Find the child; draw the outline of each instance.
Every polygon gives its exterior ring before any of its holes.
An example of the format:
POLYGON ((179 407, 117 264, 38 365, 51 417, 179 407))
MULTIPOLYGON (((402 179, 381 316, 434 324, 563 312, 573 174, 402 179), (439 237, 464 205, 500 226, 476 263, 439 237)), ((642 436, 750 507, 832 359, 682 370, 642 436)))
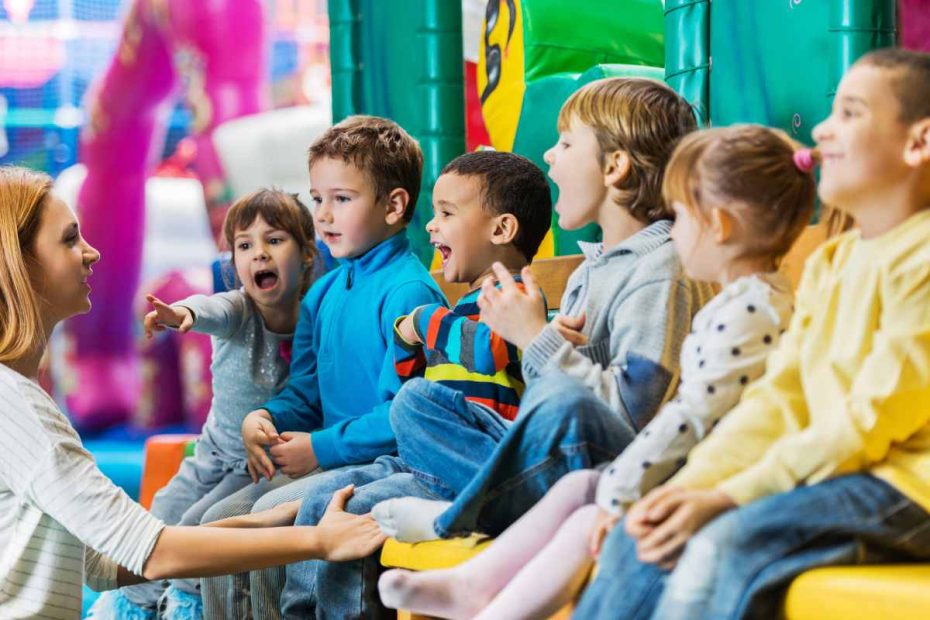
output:
POLYGON ((719 284, 723 290, 696 315, 681 351, 682 378, 676 395, 602 474, 594 469, 567 474, 539 504, 499 538, 488 551, 453 569, 419 574, 393 570, 383 576, 379 584, 383 602, 388 606, 441 617, 528 618, 549 616, 574 597, 590 569, 589 540, 594 548, 626 507, 681 466, 691 448, 737 403, 745 385, 762 375, 766 357, 789 322, 793 297, 787 279, 775 271, 780 258, 787 252, 812 215, 816 183, 802 151, 781 133, 754 125, 702 131, 685 137, 674 153, 665 176, 662 194, 677 214, 671 234, 689 277, 719 284))
MULTIPOLYGON (((143 319, 146 336, 173 326, 183 333, 193 329, 213 336, 213 403, 193 456, 185 459, 179 472, 154 497, 151 513, 171 525, 198 525, 204 512, 218 501, 249 484, 246 455, 238 432, 246 415, 281 390, 287 378, 288 362, 281 350, 290 347, 301 298, 309 287, 317 255, 313 222, 309 210, 290 194, 268 189, 253 192, 232 204, 223 226, 226 242, 231 251, 235 278, 242 288, 212 296, 196 295, 168 306, 152 296, 147 297, 154 307, 143 319)), ((117 616, 154 616, 155 606, 165 589, 160 581, 123 589, 109 601, 118 607, 117 616)), ((177 589, 170 590, 168 601, 172 606, 188 598, 185 594, 199 596, 194 582, 176 582, 177 589)), ((102 603, 95 611, 105 614, 102 603)))
MULTIPOLYGON (((529 383, 516 421, 503 436, 491 437, 495 450, 482 456, 480 470, 450 504, 406 497, 392 501, 373 512, 385 532, 413 542, 478 530, 497 535, 535 504, 563 474, 610 460, 620 453, 676 388, 680 347, 695 313, 711 295, 710 285, 695 283, 684 275, 669 236, 672 212, 660 196, 664 168, 677 141, 695 127, 689 104, 662 83, 641 79, 610 78, 590 83, 567 99, 559 115, 559 141, 545 156, 560 194, 555 206, 562 228, 574 229, 596 221, 602 229, 602 244, 580 244, 586 259, 570 278, 560 308, 564 314, 548 325, 538 290, 523 274, 527 292, 518 291, 506 270, 498 270, 499 289, 486 285, 479 300, 482 322, 524 351, 522 366, 529 383)), ((431 445, 404 440, 424 452, 417 462, 428 462, 431 445)), ((441 479, 448 474, 438 468, 428 473, 441 479)), ((432 416, 440 426, 449 414, 432 416)))
POLYGON ((245 532, 227 528, 285 525, 293 522, 294 506, 215 524, 219 527, 182 527, 169 525, 144 510, 100 472, 67 418, 37 382, 38 368, 48 339, 57 323, 91 309, 89 278, 101 255, 82 238, 77 220, 65 203, 51 193, 51 178, 21 168, 1 167, 0 174, 0 400, 3 404, 0 427, 0 548, 4 557, 0 574, 0 618, 75 618, 80 615, 82 581, 97 589, 110 589, 144 581, 217 574, 267 566, 309 557, 324 557, 335 560, 359 557, 378 547, 383 540, 374 522, 342 513, 341 506, 352 491, 344 488, 333 500, 333 509, 318 529, 269 527, 245 532))
MULTIPOLYGON (((317 280, 302 301, 293 344, 290 374, 284 389, 246 416, 240 429, 250 471, 256 484, 238 491, 205 512, 202 522, 265 510, 283 502, 300 499, 313 471, 369 462, 396 449, 389 419, 390 403, 401 385, 393 366, 394 320, 421 305, 445 301, 429 274, 410 249, 404 230, 412 217, 421 184, 422 154, 416 141, 392 120, 356 115, 332 127, 310 146, 308 162, 316 230, 334 258, 340 260, 340 266, 317 280)), ((202 581, 204 610, 208 617, 234 618, 249 613, 247 574, 202 581)), ((256 615, 262 615, 260 597, 252 588, 256 615)))
MULTIPOLYGON (((445 166, 433 190, 434 217, 427 225, 430 238, 442 256, 444 277, 450 281, 467 283, 471 290, 450 310, 435 304, 421 307, 397 321, 397 372, 407 380, 391 406, 392 425, 398 436, 398 457, 383 457, 370 466, 326 473, 309 487, 304 518, 314 522, 320 515, 313 512, 322 497, 351 480, 360 491, 353 509, 366 512, 376 500, 417 493, 428 497, 444 497, 456 490, 445 482, 433 487, 423 478, 413 479, 419 472, 404 460, 407 449, 400 436, 414 437, 413 441, 430 443, 435 451, 434 462, 441 457, 453 480, 465 484, 480 463, 481 454, 494 448, 487 442, 474 442, 462 424, 449 423, 445 433, 418 432, 416 419, 408 420, 406 429, 395 424, 398 409, 414 406, 418 412, 455 403, 449 416, 459 416, 502 435, 515 413, 524 387, 518 350, 479 322, 476 300, 482 282, 497 261, 516 274, 532 260, 551 223, 551 195, 543 172, 527 159, 511 153, 479 152, 462 155, 445 166)), ((363 613, 359 605, 366 595, 369 605, 378 605, 373 577, 378 559, 370 558, 370 567, 357 563, 339 565, 341 588, 320 588, 319 608, 341 617, 363 613)), ((287 615, 307 614, 311 605, 314 566, 295 566, 287 568, 287 594, 282 598, 287 615)))
POLYGON ((852 215, 859 228, 828 241, 807 261, 791 326, 767 364, 767 370, 713 434, 692 452, 687 465, 671 480, 636 503, 605 543, 599 575, 582 599, 576 615, 582 618, 698 618, 777 617, 787 585, 800 573, 817 566, 930 560, 930 336, 930 60, 929 55, 896 49, 871 52, 856 63, 839 84, 831 116, 813 130, 824 161, 818 190, 822 200, 852 215))

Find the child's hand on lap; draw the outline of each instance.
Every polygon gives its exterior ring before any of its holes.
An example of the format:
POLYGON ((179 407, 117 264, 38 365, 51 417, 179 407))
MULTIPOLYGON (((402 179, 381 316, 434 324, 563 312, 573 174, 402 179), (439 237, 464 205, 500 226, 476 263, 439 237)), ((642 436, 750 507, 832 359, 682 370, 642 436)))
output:
POLYGON ((259 478, 263 476, 270 481, 276 471, 274 465, 266 453, 265 448, 281 441, 272 421, 270 413, 262 408, 251 412, 246 416, 242 424, 241 432, 247 457, 247 467, 254 484, 259 482, 259 478))
POLYGON ((175 328, 182 333, 188 332, 193 326, 194 318, 190 310, 181 306, 169 306, 154 296, 150 294, 145 297, 155 308, 144 316, 143 323, 144 331, 146 338, 151 338, 155 332, 164 331, 167 327, 175 328))
POLYGON ((663 486, 655 489, 647 495, 630 510, 627 521, 627 532, 637 540, 637 555, 642 562, 653 563, 667 569, 672 569, 689 539, 703 527, 721 513, 736 507, 736 503, 726 494, 718 490, 692 490, 671 486, 663 486))
POLYGON ((493 278, 489 277, 482 283, 478 304, 481 310, 480 321, 486 324, 503 339, 524 350, 546 326, 546 315, 544 299, 528 267, 524 267, 521 274, 525 291, 521 291, 513 277, 501 263, 494 263, 493 270, 501 288, 496 288, 493 278))
POLYGON ((349 485, 335 493, 318 525, 325 548, 323 558, 328 561, 345 561, 366 557, 382 546, 386 538, 377 523, 368 515, 355 515, 345 512, 345 504, 354 493, 354 485, 349 485))
POLYGON ((319 465, 313 449, 311 434, 303 432, 285 432, 280 435, 281 441, 270 448, 270 454, 282 472, 292 478, 298 478, 316 469, 319 465))
POLYGON ((399 333, 403 340, 410 344, 416 344, 421 342, 414 327, 413 318, 413 312, 403 318, 399 323, 397 327, 399 333))
POLYGON ((592 556, 596 558, 600 554, 604 539, 614 528, 622 516, 621 514, 614 515, 598 507, 598 513, 591 534, 589 548, 592 556))

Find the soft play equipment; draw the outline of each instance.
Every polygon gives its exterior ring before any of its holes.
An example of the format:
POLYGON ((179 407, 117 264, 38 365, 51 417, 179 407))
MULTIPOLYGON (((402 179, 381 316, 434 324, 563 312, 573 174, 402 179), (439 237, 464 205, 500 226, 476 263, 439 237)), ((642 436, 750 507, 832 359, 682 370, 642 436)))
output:
MULTIPOLYGON (((140 272, 142 284, 135 300, 132 321, 141 326, 141 318, 148 309, 143 297, 147 291, 165 299, 179 299, 196 292, 211 293, 215 287, 210 265, 216 253, 204 204, 203 188, 197 178, 153 176, 145 182, 145 212, 144 242, 140 272)), ((181 337, 175 332, 161 332, 156 339, 143 342, 140 349, 140 376, 133 388, 139 391, 138 405, 127 420, 134 431, 155 429, 171 425, 198 431, 209 408, 211 383, 209 369, 211 350, 209 337, 194 333, 181 337)), ((53 387, 57 398, 78 391, 81 386, 75 373, 76 351, 72 335, 59 329, 51 342, 53 387)), ((85 176, 85 167, 79 164, 64 171, 56 181, 55 192, 72 206, 85 176)), ((126 389, 122 386, 112 385, 107 390, 126 389)))
MULTIPOLYGON (((499 150, 512 151, 528 157, 544 170, 543 153, 557 141, 556 121, 560 107, 570 94, 589 81, 614 75, 638 76, 662 79, 664 56, 664 26, 662 0, 596 0, 572 5, 570 22, 566 22, 566 5, 558 0, 505 0, 488 2, 479 48, 477 86, 485 122, 493 147, 499 150)), ((565 231, 557 226, 557 214, 553 213, 553 227, 538 255, 542 257, 577 253, 577 240, 592 240, 599 234, 595 226, 578 231, 565 231)))
POLYGON ((461 2, 444 0, 329 0, 332 89, 333 121, 337 122, 348 115, 362 113, 391 117, 419 140, 425 159, 423 186, 412 223, 407 230, 414 249, 426 264, 433 254, 424 226, 431 217, 431 190, 443 165, 464 151, 464 111, 461 2))
POLYGON ((221 124, 213 133, 214 145, 227 176, 233 195, 240 196, 252 191, 258 187, 271 186, 299 195, 304 204, 309 205, 309 181, 307 167, 307 150, 310 144, 333 123, 330 106, 316 105, 285 108, 237 118, 221 124))
MULTIPOLYGON (((196 168, 204 184, 208 204, 227 199, 221 169, 210 140, 210 131, 226 119, 257 112, 265 106, 263 86, 265 51, 264 9, 261 0, 231 0, 208 2, 134 0, 126 19, 118 48, 102 80, 94 87, 89 120, 82 133, 81 154, 88 171, 77 202, 86 238, 107 258, 96 266, 94 311, 73 321, 69 327, 75 338, 76 368, 80 390, 68 394, 68 408, 77 427, 85 429, 101 428, 124 420, 136 406, 139 386, 132 328, 132 302, 138 286, 144 236, 144 181, 159 156, 164 134, 163 109, 183 80, 197 143, 196 168)), ((217 224, 223 213, 214 212, 217 224)))
MULTIPOLYGON (((141 346, 141 393, 138 405, 131 419, 133 428, 153 430, 180 424, 193 431, 199 431, 205 422, 212 402, 212 376, 211 372, 212 346, 210 336, 194 331, 182 335, 172 329, 154 334, 153 338, 144 340, 141 346)), ((136 316, 140 324, 145 314, 151 310, 151 306, 145 299, 145 293, 150 293, 163 300, 179 300, 194 294, 212 294, 214 289, 213 275, 209 266, 184 270, 173 270, 144 285, 136 301, 136 316)))

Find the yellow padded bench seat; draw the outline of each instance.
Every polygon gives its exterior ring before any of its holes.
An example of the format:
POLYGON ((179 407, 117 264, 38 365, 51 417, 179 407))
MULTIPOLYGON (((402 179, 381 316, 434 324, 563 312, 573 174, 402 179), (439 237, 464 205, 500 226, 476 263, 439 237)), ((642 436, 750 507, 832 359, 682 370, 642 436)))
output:
MULTIPOLYGON (((450 568, 473 557, 485 549, 494 541, 490 537, 479 535, 409 544, 390 539, 384 545, 381 556, 381 564, 386 567, 420 571, 450 568)), ((551 620, 569 620, 573 606, 567 606, 548 619, 551 620)), ((425 618, 400 609, 397 620, 420 620, 425 618)))
POLYGON ((894 565, 826 568, 813 570, 799 576, 791 585, 785 601, 785 614, 788 620, 843 620, 854 619, 875 620, 930 620, 930 564, 910 565, 894 565))
POLYGON ((475 534, 471 536, 444 540, 429 541, 411 544, 398 542, 394 539, 388 539, 382 550, 381 559, 381 565, 388 567, 394 567, 417 571, 432 570, 453 567, 469 559, 484 550, 493 541, 489 537, 475 534))

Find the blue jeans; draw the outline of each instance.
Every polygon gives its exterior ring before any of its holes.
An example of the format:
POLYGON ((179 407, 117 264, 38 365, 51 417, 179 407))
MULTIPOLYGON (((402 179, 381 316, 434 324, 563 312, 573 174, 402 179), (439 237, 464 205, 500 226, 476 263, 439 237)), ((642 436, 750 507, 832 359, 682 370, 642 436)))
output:
POLYGON ((391 413, 391 424, 396 437, 398 454, 404 465, 428 491, 451 502, 468 485, 492 455, 512 424, 489 408, 466 400, 462 392, 421 378, 416 378, 405 383, 392 402, 391 413))
MULTIPOLYGON (((286 584, 281 595, 281 612, 285 618, 377 618, 391 616, 381 606, 377 588, 380 551, 362 560, 334 563, 317 560, 294 563, 286 566, 286 584)), ((344 467, 319 474, 308 488, 295 525, 316 525, 322 517, 334 491, 350 484, 355 484, 355 493, 346 506, 347 511, 356 514, 368 514, 376 503, 393 497, 416 496, 431 499, 439 499, 425 490, 405 468, 398 457, 382 456, 370 465, 344 467)))
MULTIPOLYGON (((518 417, 488 451, 481 442, 466 444, 466 450, 475 452, 484 461, 479 470, 458 492, 451 507, 437 518, 434 527, 439 536, 450 537, 469 532, 480 531, 496 536, 512 524, 543 497, 562 476, 571 471, 590 468, 614 458, 633 440, 639 426, 649 420, 634 422, 610 408, 577 379, 553 372, 534 381, 528 387, 522 398, 518 417)), ((428 457, 428 453, 418 457, 411 455, 404 457, 412 463, 423 463, 428 457)), ((433 454, 433 460, 442 464, 445 455, 433 454)), ((422 445, 423 450, 429 450, 429 445, 422 445)))
POLYGON ((601 553, 598 576, 584 594, 573 617, 584 619, 700 619, 773 618, 779 616, 785 592, 793 579, 806 570, 823 566, 865 564, 930 559, 930 514, 882 480, 867 474, 854 474, 765 498, 724 514, 709 523, 690 540, 673 573, 637 561, 634 541, 626 534, 621 523, 610 534, 601 553))
MULTIPOLYGON (((167 485, 156 493, 152 502, 151 513, 169 525, 193 526, 199 524, 204 513, 216 503, 250 484, 251 480, 247 472, 244 459, 234 459, 218 447, 208 432, 204 432, 195 447, 194 455, 184 459, 178 472, 167 485)), ((160 580, 123 588, 121 592, 132 602, 141 607, 153 609, 169 582, 160 580)), ((199 595, 199 579, 175 580, 175 585, 187 593, 199 595)))

